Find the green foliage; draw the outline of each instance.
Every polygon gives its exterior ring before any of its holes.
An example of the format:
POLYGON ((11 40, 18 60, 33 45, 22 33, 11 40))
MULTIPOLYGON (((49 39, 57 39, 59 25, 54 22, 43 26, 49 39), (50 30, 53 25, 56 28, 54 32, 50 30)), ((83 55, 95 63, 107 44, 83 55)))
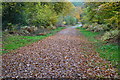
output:
POLYGON ((54 25, 58 22, 58 18, 61 16, 65 16, 70 13, 73 8, 74 8, 71 2, 3 2, 2 5, 3 9, 2 13, 3 13, 2 17, 3 21, 2 20, 3 24, 2 23, 4 31, 5 29, 9 29, 7 28, 11 26, 7 25, 7 23, 10 23, 14 25, 25 25, 23 26, 30 25, 39 27, 41 26, 45 26, 43 27, 47 28, 47 26, 54 25))
POLYGON ((64 19, 67 25, 75 25, 77 23, 77 19, 74 17, 70 16, 66 16, 64 19))
POLYGON ((69 7, 73 6, 72 5, 72 4, 68 2, 67 3, 61 2, 53 2, 54 7, 53 8, 54 10, 57 14, 64 13, 65 16, 66 12, 65 10, 66 10, 70 11, 67 9, 71 9, 69 7))
POLYGON ((37 23, 37 26, 41 25, 46 26, 48 26, 52 24, 54 25, 57 21, 57 16, 55 12, 53 11, 51 6, 50 5, 46 5, 42 6, 40 4, 36 6, 37 8, 36 7, 37 11, 37 15, 35 16, 34 17, 34 21, 36 25, 37 23), (39 9, 40 8, 42 9, 39 9))
POLYGON ((11 3, 3 2, 2 5, 2 20, 3 24, 1 25, 6 26, 2 28, 4 28, 8 26, 7 23, 13 23, 11 24, 15 23, 13 24, 19 24, 21 22, 22 25, 24 22, 25 21, 21 18, 25 17, 22 15, 23 9, 22 5, 23 7, 24 5, 24 4, 20 2, 21 3, 11 2, 13 3, 9 2, 11 3))
POLYGON ((106 3, 102 2, 89 2, 85 3, 83 10, 82 17, 82 23, 89 24, 96 23, 100 24, 104 24, 108 26, 110 31, 111 28, 112 29, 120 28, 119 27, 119 22, 118 18, 120 17, 119 13, 120 3, 118 2, 104 2, 106 3))
POLYGON ((86 27, 87 29, 88 30, 96 32, 100 31, 104 31, 105 33, 102 38, 102 40, 109 40, 111 39, 116 40, 118 37, 118 30, 120 29, 119 22, 120 24, 120 20, 118 20, 120 16, 119 14, 120 12, 119 13, 120 3, 118 2, 89 2, 85 3, 85 5, 83 9, 82 18, 82 20, 81 20, 83 24, 88 24, 87 28, 86 25, 82 27, 86 27), (113 29, 114 33, 112 31, 113 29))

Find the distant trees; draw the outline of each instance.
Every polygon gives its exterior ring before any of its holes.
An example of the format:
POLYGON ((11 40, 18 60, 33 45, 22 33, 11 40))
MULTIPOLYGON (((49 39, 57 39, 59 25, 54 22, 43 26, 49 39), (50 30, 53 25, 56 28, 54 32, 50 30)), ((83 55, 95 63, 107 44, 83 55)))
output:
POLYGON ((66 25, 75 25, 77 22, 77 18, 72 16, 66 16, 64 19, 66 23, 66 25))
POLYGON ((59 18, 62 17, 63 17, 69 14, 72 10, 74 8, 71 2, 3 2, 2 5, 3 10, 2 11, 2 23, 3 29, 5 29, 9 27, 9 29, 11 25, 34 25, 38 27, 44 26, 45 27, 52 25, 55 25, 60 22, 59 18))

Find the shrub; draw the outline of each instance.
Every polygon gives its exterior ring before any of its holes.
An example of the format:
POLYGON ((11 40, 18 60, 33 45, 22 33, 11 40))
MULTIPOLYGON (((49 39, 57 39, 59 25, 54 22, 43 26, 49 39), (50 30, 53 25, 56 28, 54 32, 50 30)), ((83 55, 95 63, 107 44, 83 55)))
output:
POLYGON ((115 39, 116 40, 118 38, 120 30, 119 30, 115 29, 117 30, 112 30, 108 32, 108 31, 105 33, 104 34, 101 38, 101 40, 102 40, 106 41, 104 40, 115 39))
POLYGON ((29 32, 30 33, 38 30, 38 28, 34 26, 29 27, 31 26, 25 26, 21 28, 22 31, 29 32))
POLYGON ((47 27, 48 30, 55 29, 57 28, 51 24, 52 25, 48 26, 47 27))
POLYGON ((88 28, 89 25, 87 24, 85 24, 81 27, 86 28, 88 28))
POLYGON ((108 26, 104 24, 100 24, 94 23, 91 25, 86 24, 82 27, 85 28, 90 31, 96 32, 109 30, 108 26))

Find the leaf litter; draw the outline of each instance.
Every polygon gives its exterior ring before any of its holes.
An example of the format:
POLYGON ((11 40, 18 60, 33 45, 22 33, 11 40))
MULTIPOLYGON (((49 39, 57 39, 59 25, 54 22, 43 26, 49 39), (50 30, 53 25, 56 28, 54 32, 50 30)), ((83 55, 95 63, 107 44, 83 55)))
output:
POLYGON ((27 46, 19 48, 13 52, 4 54, 2 56, 2 76, 5 77, 15 77, 28 78, 32 77, 39 78, 118 78, 118 75, 115 68, 113 68, 110 62, 103 59, 99 57, 99 55, 96 51, 95 53, 94 47, 91 42, 90 42, 78 31, 74 28, 67 28, 57 33, 56 35, 48 37, 45 39, 39 41, 27 46))

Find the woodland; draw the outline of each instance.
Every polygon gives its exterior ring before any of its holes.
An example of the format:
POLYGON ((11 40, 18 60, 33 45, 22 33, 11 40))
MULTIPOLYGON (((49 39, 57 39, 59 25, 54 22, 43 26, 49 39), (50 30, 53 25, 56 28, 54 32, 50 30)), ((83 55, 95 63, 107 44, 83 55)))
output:
POLYGON ((69 1, 65 2, 3 2, 0 6, 1 11, 2 9, 2 50, 0 54, 3 58, 2 62, 2 76, 6 78, 6 77, 21 78, 64 78, 75 79, 75 78, 94 79, 92 80, 109 78, 113 79, 120 79, 120 48, 119 50, 120 42, 120 19, 119 21, 120 15, 120 2, 72 2, 69 1))

